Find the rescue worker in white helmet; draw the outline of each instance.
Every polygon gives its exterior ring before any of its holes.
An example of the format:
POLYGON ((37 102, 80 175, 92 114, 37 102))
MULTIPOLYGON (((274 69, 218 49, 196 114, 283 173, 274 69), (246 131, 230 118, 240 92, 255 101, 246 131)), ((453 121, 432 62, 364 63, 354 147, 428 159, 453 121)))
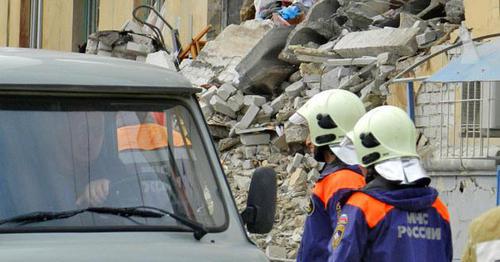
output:
POLYGON ((352 141, 345 135, 353 128, 355 123, 365 112, 364 106, 360 99, 353 93, 343 90, 330 90, 319 93, 312 98, 290 118, 291 122, 297 124, 307 124, 310 132, 310 138, 315 147, 315 159, 326 164, 311 194, 305 227, 298 255, 297 261, 326 261, 329 256, 329 245, 340 207, 337 200, 342 191, 360 188, 366 184, 360 167, 356 165, 350 165, 356 158, 352 141))
POLYGON ((416 151, 416 130, 414 124, 403 110, 392 106, 383 106, 374 109, 362 117, 355 126, 353 133, 354 143, 359 162, 368 169, 366 186, 350 195, 344 205, 332 238, 332 255, 329 261, 452 261, 452 243, 449 214, 446 206, 438 197, 438 192, 429 186, 430 178, 421 167, 419 157, 416 151))
POLYGON ((491 261, 500 261, 500 227, 498 226, 500 222, 500 207, 494 207, 474 219, 469 226, 469 234, 466 248, 462 257, 462 262, 491 261))

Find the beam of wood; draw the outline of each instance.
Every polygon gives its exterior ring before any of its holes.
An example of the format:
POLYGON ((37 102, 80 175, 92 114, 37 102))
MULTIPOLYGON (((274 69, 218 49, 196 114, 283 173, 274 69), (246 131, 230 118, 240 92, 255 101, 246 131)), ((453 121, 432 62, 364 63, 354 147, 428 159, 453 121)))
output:
POLYGON ((21 0, 20 21, 19 43, 19 47, 29 47, 30 27, 30 0, 21 0))

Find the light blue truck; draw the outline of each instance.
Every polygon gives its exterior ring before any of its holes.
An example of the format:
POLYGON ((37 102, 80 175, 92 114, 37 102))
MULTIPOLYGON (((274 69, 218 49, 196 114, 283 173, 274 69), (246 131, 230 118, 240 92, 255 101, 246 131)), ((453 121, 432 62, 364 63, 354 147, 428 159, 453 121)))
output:
POLYGON ((247 208, 239 214, 195 95, 199 91, 177 73, 153 66, 130 61, 79 54, 37 50, 0 48, 0 213, 0 261, 267 261, 266 256, 248 239, 247 232, 266 233, 270 231, 274 220, 276 196, 276 174, 270 169, 257 169, 252 178, 247 208))

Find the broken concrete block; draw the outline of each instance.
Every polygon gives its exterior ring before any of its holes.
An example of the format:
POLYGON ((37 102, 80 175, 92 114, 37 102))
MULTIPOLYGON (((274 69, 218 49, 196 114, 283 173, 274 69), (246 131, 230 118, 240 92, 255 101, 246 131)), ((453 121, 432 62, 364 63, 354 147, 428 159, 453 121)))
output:
POLYGON ((373 22, 373 18, 377 16, 385 13, 391 9, 391 3, 387 1, 361 1, 350 1, 346 3, 343 7, 344 11, 353 27, 359 29, 366 30, 373 22))
POLYGON ((174 57, 169 54, 165 51, 162 50, 160 51, 148 54, 145 61, 148 64, 150 64, 177 71, 176 70, 176 66, 174 62, 174 57))
POLYGON ((217 91, 217 87, 213 86, 209 88, 209 89, 202 93, 199 99, 199 101, 203 102, 208 104, 213 96, 216 95, 217 91))
POLYGON ((265 160, 269 158, 271 153, 270 146, 268 145, 258 145, 257 148, 257 159, 260 160, 265 160))
POLYGON ((395 72, 393 71, 397 68, 395 66, 391 65, 382 65, 378 67, 379 73, 377 77, 380 79, 384 80, 388 77, 390 73, 395 72))
POLYGON ((340 81, 340 84, 338 88, 343 89, 347 89, 347 88, 360 83, 364 81, 363 80, 358 74, 354 75, 348 76, 343 77, 340 81))
POLYGON ((244 105, 248 106, 255 105, 259 107, 266 103, 267 101, 265 97, 257 95, 246 95, 244 98, 244 105))
POLYGON ((437 38, 437 32, 435 31, 429 31, 422 34, 416 36, 416 40, 420 48, 436 40, 437 38))
POLYGON ((216 125, 208 125, 210 133, 215 139, 218 139, 227 138, 229 134, 229 131, 226 126, 216 125))
POLYGON ((299 168, 294 171, 290 177, 288 185, 293 191, 301 191, 306 190, 307 186, 307 173, 301 168, 299 168))
POLYGON ((270 134, 266 134, 263 133, 259 134, 246 134, 240 135, 240 140, 242 144, 247 146, 252 145, 256 145, 269 144, 270 140, 270 134))
POLYGON ((101 40, 98 44, 97 50, 98 48, 98 50, 107 51, 111 52, 113 48, 109 45, 106 44, 102 41, 101 40))
POLYGON ((323 63, 329 66, 357 66, 368 65, 378 60, 374 57, 362 57, 360 58, 354 58, 334 59, 328 59, 323 63))
POLYGON ((199 101, 201 102, 199 103, 203 114, 206 120, 207 119, 208 119, 213 115, 214 111, 213 107, 209 104, 207 104, 203 102, 199 101))
POLYGON ((389 52, 385 52, 380 54, 377 56, 377 61, 378 65, 395 65, 399 57, 393 53, 389 52))
POLYGON ((272 116, 273 112, 275 111, 273 107, 272 108, 271 103, 267 103, 263 105, 262 104, 261 110, 267 115, 272 116))
POLYGON ((320 93, 321 91, 321 89, 319 88, 313 88, 315 89, 306 90, 305 93, 308 98, 312 98, 315 95, 320 93))
POLYGON ((273 113, 275 113, 282 109, 284 107, 285 103, 285 96, 282 94, 273 100, 270 105, 273 109, 273 113))
POLYGON ((126 47, 126 52, 130 54, 141 55, 146 55, 152 51, 153 51, 151 47, 133 42, 127 42, 126 47))
POLYGON ((239 138, 224 138, 220 140, 218 146, 219 151, 222 152, 227 150, 230 149, 235 146, 240 142, 239 138))
POLYGON ((283 152, 285 152, 289 150, 288 144, 286 142, 285 134, 281 136, 277 137, 272 141, 272 145, 280 151, 283 152))
POLYGON ((234 86, 229 83, 224 83, 217 91, 217 95, 224 100, 227 101, 227 100, 231 95, 235 94, 237 90, 234 86))
POLYGON ((398 28, 385 28, 383 29, 349 33, 344 37, 335 45, 334 50, 336 52, 343 57, 351 57, 374 56, 384 52, 391 52, 401 56, 410 56, 415 54, 417 50, 417 44, 415 38, 419 30, 415 28, 396 29, 398 28))
POLYGON ((255 122, 260 123, 272 122, 271 121, 271 116, 270 114, 266 114, 264 111, 260 110, 255 119, 255 122))
POLYGON ((282 247, 269 245, 266 249, 266 253, 265 251, 267 257, 272 260, 272 259, 276 259, 280 260, 282 259, 286 259, 287 257, 286 249, 282 247))
POLYGON ((416 28, 419 29, 418 34, 424 33, 428 26, 428 23, 424 21, 416 21, 412 27, 412 28, 416 28))
POLYGON ((99 41, 99 40, 96 35, 97 34, 91 34, 88 38, 85 53, 90 54, 96 54, 97 52, 99 41))
POLYGON ((245 160, 244 162, 243 160, 242 167, 243 169, 247 170, 252 169, 254 168, 253 161, 251 160, 245 160))
POLYGON ((302 76, 300 71, 297 71, 291 75, 288 80, 288 82, 289 82, 293 83, 298 81, 302 79, 302 76))
POLYGON ((255 158, 257 150, 257 146, 245 146, 244 149, 244 155, 246 159, 251 159, 255 158))
POLYGON ((278 54, 285 46, 287 37, 293 28, 291 27, 275 27, 267 33, 241 61, 236 68, 238 75, 238 88, 246 94, 273 94, 274 89, 282 82, 288 78, 294 71, 294 66, 278 59, 278 54))
POLYGON ((134 34, 132 34, 132 41, 136 43, 141 44, 148 46, 152 46, 153 44, 152 39, 148 37, 140 35, 134 34))
POLYGON ((303 91, 305 88, 304 82, 303 81, 299 81, 292 84, 285 89, 285 93, 289 98, 293 98, 300 95, 301 91, 303 91))
POLYGON ((303 82, 307 84, 308 83, 316 83, 321 81, 321 75, 317 74, 312 75, 306 74, 303 78, 303 82))
POLYGON ((307 181, 311 183, 314 183, 319 179, 320 175, 319 171, 316 169, 311 169, 307 175, 307 181))
POLYGON ((244 100, 244 96, 241 92, 237 92, 237 93, 230 97, 227 101, 228 106, 234 111, 237 112, 243 107, 244 100))
POLYGON ((304 157, 304 155, 297 153, 292 160, 288 165, 286 169, 287 173, 289 174, 295 171, 300 165, 304 157))
POLYGON ((293 104, 294 109, 298 109, 305 103, 303 98, 301 97, 296 97, 294 100, 294 106, 293 104))
POLYGON ((290 125, 287 127, 285 127, 285 133, 286 141, 288 144, 293 143, 302 143, 307 139, 309 132, 307 127, 300 125, 290 125))
POLYGON ((219 34, 215 40, 209 41, 201 51, 195 62, 189 64, 182 69, 182 74, 195 85, 200 85, 210 83, 219 77, 222 72, 233 72, 238 64, 255 46, 266 33, 273 28, 273 23, 269 21, 263 21, 251 20, 238 25, 233 24, 227 27, 219 34))
POLYGON ((424 21, 415 15, 405 12, 401 12, 400 15, 400 23, 399 28, 409 28, 414 27, 417 22, 422 22, 424 21))
POLYGON ((249 127, 255 119, 260 109, 259 107, 255 105, 251 105, 247 110, 245 114, 238 124, 235 126, 240 129, 245 129, 249 127))
POLYGON ((211 98, 210 103, 216 112, 226 115, 232 118, 235 118, 236 116, 236 112, 230 108, 228 104, 222 98, 217 95, 215 95, 211 98))
POLYGON ((324 74, 323 74, 321 82, 321 91, 322 91, 339 88, 340 84, 340 73, 341 67, 338 67, 334 69, 324 74))
POLYGON ((317 168, 319 166, 319 162, 313 157, 307 154, 304 157, 304 162, 306 167, 310 169, 315 168, 317 168))

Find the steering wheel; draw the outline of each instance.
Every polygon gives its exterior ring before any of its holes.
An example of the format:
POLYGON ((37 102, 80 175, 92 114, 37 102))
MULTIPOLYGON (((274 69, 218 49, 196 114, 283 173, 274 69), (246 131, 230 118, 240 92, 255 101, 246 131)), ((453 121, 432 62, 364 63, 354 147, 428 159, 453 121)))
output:
POLYGON ((104 203, 107 206, 120 206, 125 207, 145 205, 152 205, 156 206, 164 203, 144 203, 144 201, 148 202, 148 199, 156 198, 162 202, 167 202, 164 198, 168 197, 167 190, 167 186, 153 173, 146 174, 140 174, 137 176, 130 176, 122 178, 118 180, 111 181, 108 196, 104 203))
POLYGON ((131 206, 135 206, 140 205, 140 201, 141 193, 142 192, 140 179, 136 176, 130 176, 116 180, 111 180, 109 188, 109 194, 103 204, 105 206, 112 206, 116 207, 118 206, 122 207, 131 206))

